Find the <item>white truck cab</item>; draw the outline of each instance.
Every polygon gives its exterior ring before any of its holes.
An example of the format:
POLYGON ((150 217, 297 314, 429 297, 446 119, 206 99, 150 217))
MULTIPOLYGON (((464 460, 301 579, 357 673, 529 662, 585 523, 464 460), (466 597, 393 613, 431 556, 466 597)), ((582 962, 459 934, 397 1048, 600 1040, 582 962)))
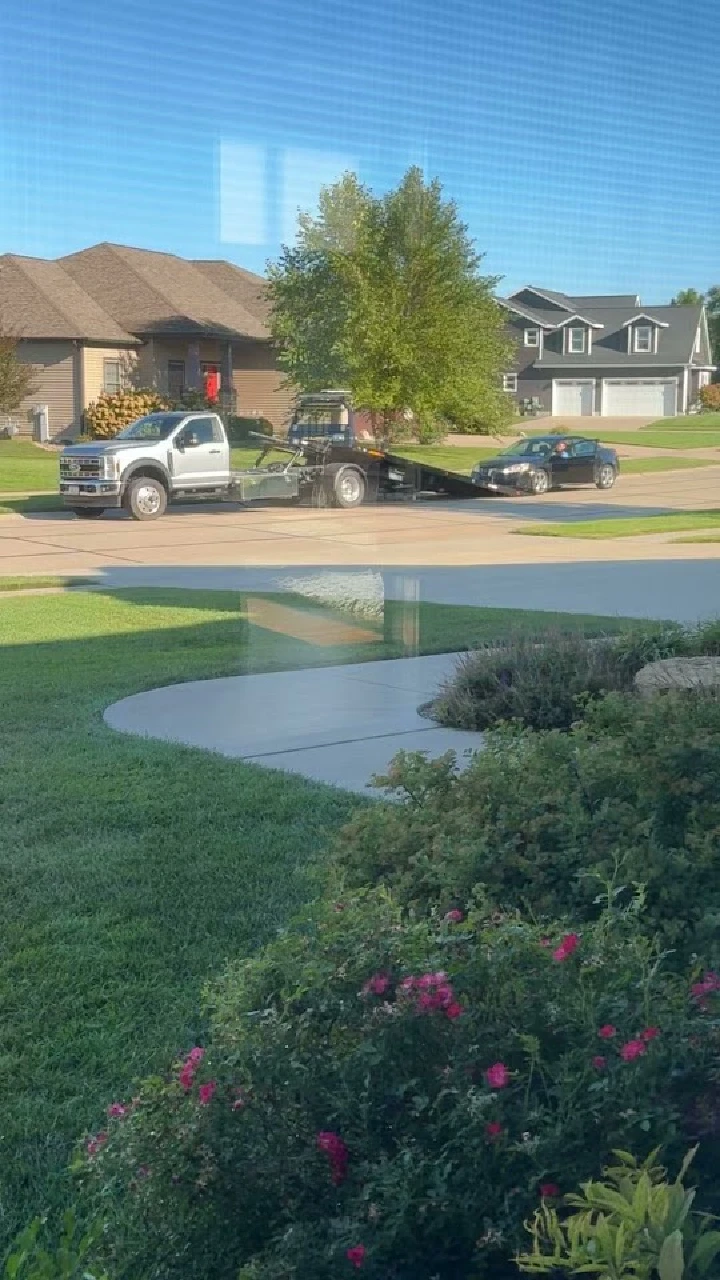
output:
POLYGON ((81 518, 100 517, 106 509, 124 507, 137 521, 158 518, 174 498, 186 495, 226 496, 232 485, 229 444, 223 423, 218 415, 210 412, 163 412, 148 414, 126 427, 114 439, 66 447, 60 457, 60 493, 67 507, 81 518))

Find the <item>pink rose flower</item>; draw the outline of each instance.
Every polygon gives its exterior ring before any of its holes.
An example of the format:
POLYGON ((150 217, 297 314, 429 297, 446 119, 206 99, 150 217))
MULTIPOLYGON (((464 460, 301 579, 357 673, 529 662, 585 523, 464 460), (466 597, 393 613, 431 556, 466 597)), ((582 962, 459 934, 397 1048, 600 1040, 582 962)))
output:
POLYGON ((203 1059, 205 1055, 205 1050, 201 1047, 197 1046, 191 1049, 186 1060, 188 1062, 194 1066, 197 1066, 203 1059))
POLYGON ((89 1139, 86 1145, 87 1154, 92 1157, 98 1153, 102 1147, 108 1140, 108 1133, 103 1131, 89 1139))
POLYGON ((640 1034, 640 1038, 646 1043, 650 1042, 660 1034, 660 1028, 655 1026, 651 1026, 644 1029, 640 1034))
POLYGON ((498 1139, 503 1134, 504 1130, 502 1124, 496 1121, 487 1123, 485 1127, 485 1132, 489 1140, 493 1141, 498 1139))
POLYGON ((453 908, 446 913, 444 919, 445 923, 461 923, 464 919, 464 914, 459 908, 453 908))
POLYGON ((121 1118, 126 1115, 127 1109, 123 1104, 116 1102, 107 1107, 107 1112, 109 1118, 121 1118))
POLYGON ((646 1050, 646 1045, 642 1039, 634 1039, 624 1044, 620 1049, 620 1055, 624 1062, 628 1062, 632 1061, 645 1054, 646 1050))
POLYGON ((602 1039, 609 1039, 614 1037, 617 1033, 616 1027, 612 1024, 606 1024, 599 1028, 597 1034, 602 1039))
POLYGON ((607 1063, 607 1058, 601 1055, 595 1055, 592 1060, 592 1065, 598 1070, 602 1070, 606 1067, 607 1063))
POLYGON ((555 1184, 551 1182, 540 1184, 540 1192, 541 1198, 546 1199, 557 1198, 560 1194, 560 1188, 555 1184))
POLYGON ((359 1244, 347 1249, 346 1253, 346 1257, 355 1269, 359 1269, 363 1266, 366 1254, 365 1245, 359 1244))
POLYGON ((501 1063, 494 1064, 485 1071, 485 1077, 488 1084, 492 1089, 501 1089, 507 1086, 510 1080, 510 1074, 506 1066, 501 1063))
POLYGON ((214 1096, 217 1087, 215 1081, 213 1080, 200 1085, 198 1093, 200 1105, 208 1105, 214 1096))
POLYGON ((552 953, 553 959, 557 962, 562 962, 572 955, 578 947, 580 943, 579 935, 575 933, 568 933, 561 941, 559 945, 552 953))
POLYGON ((457 1001, 453 1001, 446 1007, 445 1011, 446 1017, 451 1020, 454 1020, 461 1016, 463 1012, 463 1008, 457 1001))
POLYGON ((363 986, 362 991, 365 995, 371 994, 380 996, 386 993, 390 985, 390 979, 388 975, 384 973, 377 973, 367 980, 363 986))

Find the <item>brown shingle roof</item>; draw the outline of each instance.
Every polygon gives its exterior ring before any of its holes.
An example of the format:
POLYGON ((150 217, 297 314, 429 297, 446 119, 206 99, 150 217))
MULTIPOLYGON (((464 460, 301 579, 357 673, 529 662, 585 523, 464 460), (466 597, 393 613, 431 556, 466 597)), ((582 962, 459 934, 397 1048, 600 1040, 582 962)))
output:
POLYGON ((0 256, 0 326, 20 338, 80 340, 120 343, 130 343, 135 341, 130 332, 126 331, 55 262, 9 254, 0 256))
POLYGON ((263 277, 223 260, 194 260, 193 265, 225 293, 232 297, 254 315, 266 329, 266 336, 269 335, 270 301, 267 296, 267 282, 263 277))
POLYGON ((191 262, 169 254, 103 243, 61 259, 61 265, 85 291, 97 300, 125 329, 142 336, 175 333, 265 339, 268 329, 238 297, 221 289, 210 276, 191 262))

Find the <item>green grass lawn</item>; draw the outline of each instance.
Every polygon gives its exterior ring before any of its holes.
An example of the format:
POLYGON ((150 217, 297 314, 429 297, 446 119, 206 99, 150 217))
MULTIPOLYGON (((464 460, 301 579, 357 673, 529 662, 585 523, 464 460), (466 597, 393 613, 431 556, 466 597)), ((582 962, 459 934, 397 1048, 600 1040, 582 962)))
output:
POLYGON ((237 593, 147 589, 6 598, 0 610, 0 703, 2 707, 0 835, 0 1091, 0 1235, 9 1236, 41 1207, 63 1204, 70 1193, 65 1171, 71 1147, 83 1131, 100 1125, 106 1104, 129 1093, 134 1079, 166 1066, 175 1055, 202 1036, 198 999, 202 983, 232 955, 250 951, 269 937, 314 890, 327 840, 359 802, 355 796, 200 751, 113 734, 102 722, 102 710, 112 701, 140 690, 189 679, 402 656, 403 622, 418 634, 416 652, 438 652, 491 641, 515 628, 538 633, 546 624, 598 632, 638 625, 625 620, 445 606, 388 604, 384 622, 369 623, 321 609, 295 597, 281 597, 289 622, 284 635, 249 622, 248 599, 237 593), (298 610, 375 631, 369 643, 323 645, 291 638, 298 610))
POLYGON ((697 529, 709 529, 720 524, 720 508, 707 510, 681 511, 658 515, 639 516, 628 518, 623 517, 560 523, 535 524, 515 529, 515 533, 531 536, 585 539, 605 539, 697 529))
POLYGON ((30 589, 47 588, 71 588, 88 585, 89 579, 47 575, 27 575, 21 576, 0 577, 0 592, 13 592, 30 589))
POLYGON ((631 432, 615 431, 602 431, 594 429, 587 433, 593 436, 599 435, 604 442, 615 445, 641 446, 651 448, 680 450, 685 451, 703 448, 707 449, 720 448, 720 428, 698 429, 694 427, 681 430, 659 426, 651 428, 642 428, 631 432))
POLYGON ((30 441, 0 440, 0 493, 12 493, 56 490, 58 483, 58 459, 57 455, 39 447, 30 441))
POLYGON ((637 458, 621 458, 620 465, 621 475, 634 474, 650 474, 658 472, 679 470, 691 468, 700 468, 714 465, 712 459, 697 458, 682 456, 652 456, 637 458))
POLYGON ((643 431, 653 431, 657 429, 687 431, 689 427, 694 431, 713 429, 720 430, 720 412, 710 412, 696 415, 680 416, 673 418, 663 418, 642 428, 643 431))

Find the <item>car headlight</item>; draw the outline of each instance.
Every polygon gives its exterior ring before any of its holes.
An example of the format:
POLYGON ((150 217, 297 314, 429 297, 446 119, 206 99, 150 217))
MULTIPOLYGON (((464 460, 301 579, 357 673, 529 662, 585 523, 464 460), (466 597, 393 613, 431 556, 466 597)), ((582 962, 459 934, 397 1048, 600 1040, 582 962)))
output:
POLYGON ((522 463, 517 463, 504 467, 504 474, 514 474, 526 472, 531 469, 531 464, 527 462, 522 463))

